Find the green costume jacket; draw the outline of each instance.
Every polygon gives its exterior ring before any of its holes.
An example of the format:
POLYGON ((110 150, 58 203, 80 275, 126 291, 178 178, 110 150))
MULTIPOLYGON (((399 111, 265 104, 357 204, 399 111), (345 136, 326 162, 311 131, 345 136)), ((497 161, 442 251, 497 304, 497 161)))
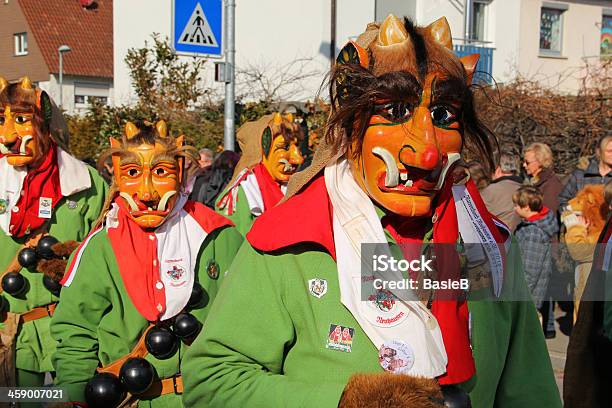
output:
POLYGON ((232 221, 240 233, 245 236, 252 226, 252 225, 257 217, 252 214, 247 197, 241 185, 234 187, 238 190, 235 210, 230 214, 224 209, 219 209, 218 205, 222 198, 226 194, 232 194, 227 192, 222 193, 215 204, 215 210, 232 221))
MULTIPOLYGON (((92 187, 62 199, 54 209, 50 223, 49 234, 61 241, 73 240, 80 241, 84 239, 99 216, 104 203, 107 190, 107 185, 93 168, 88 167, 92 187)), ((51 337, 49 331, 50 318, 47 317, 21 324, 16 343, 16 368, 37 372, 45 372, 52 371, 51 356, 55 350, 55 342, 51 337)), ((14 297, 6 293, 1 295, 8 303, 10 312, 17 313, 24 313, 34 308, 58 301, 43 285, 43 274, 23 268, 20 272, 27 281, 29 286, 27 293, 21 297, 14 297)), ((25 242, 21 239, 17 240, 0 232, 0 271, 4 271, 25 242)))
MULTIPOLYGON (((190 407, 337 407, 346 384, 351 374, 383 371, 378 361, 378 351, 352 315, 341 302, 337 268, 333 257, 318 245, 305 242, 270 253, 263 253, 244 243, 213 306, 206 330, 196 341, 188 352, 184 366, 185 378, 184 404, 190 407), (333 324, 354 329, 350 353, 326 347, 333 324), (316 278, 327 280, 327 292, 318 298, 309 293, 309 281, 316 278)), ((542 333, 533 304, 529 302, 473 301, 468 306, 472 316, 471 339, 477 376, 463 386, 470 391, 474 408, 505 407, 561 407, 560 400, 542 333)), ((526 290, 519 254, 509 253, 507 259, 504 287, 510 290, 526 290)), ((285 214, 280 214, 282 205, 275 209, 278 214, 266 213, 264 217, 272 217, 280 222, 285 214)), ((323 208, 320 204, 307 209, 323 208)), ((394 240, 388 235, 390 244, 394 240)))
MULTIPOLYGON (((70 400, 84 402, 84 389, 87 382, 95 373, 98 366, 105 366, 130 353, 149 324, 136 308, 130 299, 118 268, 117 257, 121 255, 114 252, 107 231, 103 229, 92 237, 83 251, 78 268, 70 285, 62 290, 60 305, 51 321, 51 335, 59 343, 52 361, 57 373, 56 384, 67 389, 70 400)), ((203 301, 190 312, 203 323, 223 278, 243 239, 234 227, 221 227, 212 231, 207 235, 200 248, 194 278, 201 285, 205 292, 203 301), (216 260, 219 274, 210 276, 206 267, 216 260)), ((148 354, 146 358, 153 365, 160 379, 169 378, 182 372, 181 360, 188 347, 182 342, 179 351, 169 359, 159 360, 148 354)), ((180 397, 174 394, 168 394, 149 400, 141 400, 139 406, 176 407, 181 405, 180 397)))

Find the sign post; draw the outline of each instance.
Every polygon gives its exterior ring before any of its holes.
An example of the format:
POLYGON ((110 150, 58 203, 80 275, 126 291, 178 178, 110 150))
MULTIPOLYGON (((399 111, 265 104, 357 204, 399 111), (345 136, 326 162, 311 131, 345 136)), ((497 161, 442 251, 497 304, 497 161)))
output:
POLYGON ((225 76, 225 98, 224 121, 224 150, 234 150, 235 143, 234 139, 235 131, 235 75, 234 67, 235 61, 235 0, 226 0, 226 36, 225 49, 226 53, 225 76))
POLYGON ((235 96, 234 89, 234 68, 235 48, 234 44, 235 22, 234 16, 235 6, 235 0, 225 0, 225 25, 223 25, 224 0, 172 0, 172 44, 176 54, 198 57, 221 58, 225 48, 226 61, 224 65, 225 99, 224 144, 224 150, 234 150, 234 132, 235 128, 234 119, 235 96))

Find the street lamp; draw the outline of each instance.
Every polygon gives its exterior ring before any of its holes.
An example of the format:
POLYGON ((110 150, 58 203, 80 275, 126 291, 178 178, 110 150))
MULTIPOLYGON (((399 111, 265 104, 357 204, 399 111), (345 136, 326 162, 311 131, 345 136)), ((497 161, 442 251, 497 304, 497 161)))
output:
POLYGON ((59 106, 61 110, 63 106, 63 54, 72 51, 70 47, 66 45, 62 45, 58 48, 59 60, 59 79, 60 91, 59 106))

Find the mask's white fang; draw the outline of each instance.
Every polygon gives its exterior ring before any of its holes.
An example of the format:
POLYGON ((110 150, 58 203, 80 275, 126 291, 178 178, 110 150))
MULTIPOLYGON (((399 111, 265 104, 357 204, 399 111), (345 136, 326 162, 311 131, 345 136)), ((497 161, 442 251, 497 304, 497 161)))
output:
POLYGON ((173 190, 174 191, 169 191, 165 193, 163 197, 161 199, 157 207, 158 211, 165 211, 168 200, 178 192, 173 190))
POLYGON ((447 157, 447 162, 440 174, 437 185, 435 186, 435 190, 437 190, 441 189, 442 185, 443 185, 446 174, 452 164, 459 160, 461 156, 460 155, 459 153, 449 153, 447 157))
POLYGON ((124 198, 127 202, 133 211, 139 211, 138 205, 137 205, 132 196, 124 192, 120 192, 120 196, 124 198))
POLYGON ((26 153, 26 143, 33 139, 33 137, 32 135, 28 135, 23 137, 21 142, 20 149, 20 153, 21 155, 25 155, 26 153))
POLYGON ((399 175, 399 171, 395 160, 390 152, 384 148, 377 146, 372 149, 372 153, 379 157, 384 161, 386 168, 385 186, 388 188, 392 188, 398 186, 399 175))
POLYGON ((0 144, 0 153, 5 154, 6 154, 10 153, 9 149, 3 144, 0 144))

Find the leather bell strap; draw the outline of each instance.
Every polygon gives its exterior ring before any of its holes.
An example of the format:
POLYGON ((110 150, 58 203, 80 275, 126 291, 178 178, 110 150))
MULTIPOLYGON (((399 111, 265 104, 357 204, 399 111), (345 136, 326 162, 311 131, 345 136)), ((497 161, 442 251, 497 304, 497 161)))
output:
MULTIPOLYGON (((36 247, 39 241, 46 233, 45 225, 41 230, 32 235, 25 243, 17 252, 6 270, 0 277, 0 283, 6 274, 13 273, 20 273, 22 268, 18 261, 18 256, 20 251, 25 248, 31 248, 36 247)), ((0 294, 3 293, 2 285, 0 285, 0 294)))
POLYGON ((183 394, 183 382, 182 377, 180 374, 173 377, 159 380, 153 382, 149 389, 142 394, 138 394, 138 399, 155 397, 168 394, 183 394))
POLYGON ((20 315, 20 322, 23 323, 40 319, 49 316, 50 318, 53 314, 57 306, 57 302, 53 303, 47 305, 34 308, 27 312, 20 315))
POLYGON ((118 377, 120 372, 121 368, 126 361, 131 358, 144 358, 148 353, 145 343, 145 339, 148 332, 156 325, 150 324, 148 328, 144 331, 136 345, 129 354, 126 355, 103 367, 97 369, 97 373, 110 373, 118 377))

